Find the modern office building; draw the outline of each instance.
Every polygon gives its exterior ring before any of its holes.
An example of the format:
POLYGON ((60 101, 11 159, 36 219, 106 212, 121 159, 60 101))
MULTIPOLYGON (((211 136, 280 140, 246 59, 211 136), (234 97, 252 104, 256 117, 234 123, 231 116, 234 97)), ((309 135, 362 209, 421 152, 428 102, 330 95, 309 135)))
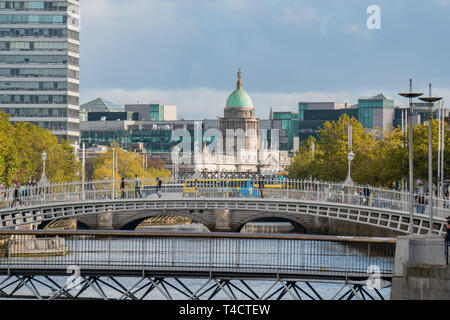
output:
POLYGON ((281 121, 280 130, 280 150, 286 151, 290 151, 298 149, 298 145, 299 141, 298 139, 299 123, 299 113, 293 112, 273 112, 271 117, 274 122, 281 121))
POLYGON ((72 145, 78 145, 80 136, 79 101, 79 50, 80 46, 79 31, 79 0, 51 1, 23 1, 0 1, 0 111, 9 113, 11 122, 29 122, 50 130, 60 138, 69 139, 72 145))
POLYGON ((102 98, 97 98, 81 105, 80 106, 80 121, 88 121, 88 114, 96 112, 125 112, 125 108, 122 106, 102 98))
POLYGON ((173 121, 177 120, 177 107, 172 105, 165 105, 157 103, 151 104, 129 104, 125 105, 125 111, 130 112, 136 112, 140 115, 138 117, 140 121, 173 121))
POLYGON ((365 98, 360 98, 358 102, 358 120, 362 123, 363 127, 369 130, 378 128, 384 130, 386 130, 393 126, 395 117, 395 107, 394 100, 386 97, 382 94, 373 97, 365 98))

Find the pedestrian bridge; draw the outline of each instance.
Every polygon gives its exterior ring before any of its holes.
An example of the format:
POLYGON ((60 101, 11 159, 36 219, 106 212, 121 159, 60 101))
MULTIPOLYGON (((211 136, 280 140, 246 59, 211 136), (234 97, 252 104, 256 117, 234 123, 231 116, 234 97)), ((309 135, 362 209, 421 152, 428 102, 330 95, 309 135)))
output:
MULTIPOLYGON (((235 180, 222 180, 220 185, 210 181, 186 188, 182 182, 165 182, 157 195, 154 180, 143 181, 143 188, 135 191, 133 181, 127 181, 127 188, 119 191, 119 185, 108 181, 98 181, 82 183, 57 184, 40 187, 23 188, 21 199, 15 199, 13 190, 3 191, 1 197, 0 228, 6 229, 29 224, 38 224, 65 218, 76 218, 92 228, 115 229, 127 229, 150 217, 163 214, 187 217, 203 224, 213 231, 221 230, 238 231, 247 223, 261 218, 280 218, 302 224, 305 217, 319 217, 351 222, 395 231, 401 233, 410 233, 409 193, 392 190, 321 182, 307 181, 253 181, 241 180, 241 185, 235 180)), ((450 213, 446 201, 442 199, 433 199, 433 233, 445 233, 445 219, 450 213)), ((417 204, 414 209, 414 234, 427 234, 430 230, 428 205, 417 204)))
POLYGON ((393 275, 396 239, 292 235, 274 235, 223 233, 162 233, 110 231, 15 231, 0 231, 0 298, 71 299, 83 298, 112 299, 274 299, 363 299, 390 298, 382 289, 390 287, 393 275))

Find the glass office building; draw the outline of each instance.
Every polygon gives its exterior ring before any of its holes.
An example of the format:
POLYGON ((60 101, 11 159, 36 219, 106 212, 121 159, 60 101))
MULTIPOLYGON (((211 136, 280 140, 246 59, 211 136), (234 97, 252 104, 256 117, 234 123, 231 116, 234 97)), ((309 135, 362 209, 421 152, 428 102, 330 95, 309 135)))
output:
POLYGON ((11 122, 29 122, 50 130, 60 138, 70 139, 72 145, 78 144, 80 136, 79 125, 79 46, 79 0, 67 0, 65 1, 0 1, 0 111, 9 113, 11 122))
POLYGON ((360 121, 364 128, 371 129, 379 128, 385 130, 394 123, 395 115, 395 107, 393 99, 386 98, 382 93, 378 95, 373 97, 367 98, 360 98, 358 102, 358 120, 360 121))
POLYGON ((299 113, 293 112, 273 112, 273 120, 281 120, 280 147, 280 151, 290 151, 294 150, 294 144, 295 137, 298 137, 299 123, 299 113))

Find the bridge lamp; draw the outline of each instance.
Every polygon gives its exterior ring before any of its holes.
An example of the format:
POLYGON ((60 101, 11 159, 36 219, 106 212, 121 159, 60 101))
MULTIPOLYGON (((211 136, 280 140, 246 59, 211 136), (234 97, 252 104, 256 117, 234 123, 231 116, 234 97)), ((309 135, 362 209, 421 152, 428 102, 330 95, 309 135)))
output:
POLYGON ((352 150, 352 144, 353 146, 352 139, 352 124, 349 124, 348 129, 348 146, 349 150, 348 155, 348 175, 344 183, 344 185, 352 187, 354 183, 351 177, 351 164, 354 159, 355 155, 352 150))
POLYGON ((440 97, 432 97, 432 88, 430 83, 429 86, 429 97, 425 97, 419 98, 420 100, 429 103, 429 122, 428 129, 429 127, 428 138, 428 155, 429 177, 429 191, 428 189, 429 195, 429 235, 433 234, 433 177, 432 154, 432 132, 433 110, 434 103, 443 99, 440 97))
POLYGON ((41 179, 39 183, 42 186, 44 186, 48 184, 48 180, 47 180, 45 172, 46 166, 47 154, 45 150, 44 150, 42 154, 43 166, 43 170, 41 179))
POLYGON ((351 164, 354 159, 355 155, 352 150, 348 154, 348 175, 344 183, 347 186, 353 186, 354 183, 351 177, 351 164))
POLYGON ((416 93, 412 92, 412 79, 410 79, 409 93, 399 93, 400 96, 410 99, 409 100, 408 127, 409 139, 409 187, 410 209, 410 224, 409 231, 412 235, 414 231, 413 227, 414 215, 414 202, 413 191, 414 187, 413 168, 413 126, 412 122, 413 118, 413 104, 412 99, 419 97, 423 95, 423 93, 416 93))

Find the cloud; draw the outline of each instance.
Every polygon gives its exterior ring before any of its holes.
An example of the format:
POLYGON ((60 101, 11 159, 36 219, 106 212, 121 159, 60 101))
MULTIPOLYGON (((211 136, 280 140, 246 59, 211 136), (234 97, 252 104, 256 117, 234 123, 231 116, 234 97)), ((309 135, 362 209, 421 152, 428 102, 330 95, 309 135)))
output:
POLYGON ((342 32, 346 34, 352 35, 362 39, 367 39, 369 38, 369 34, 367 29, 364 29, 361 25, 353 24, 347 24, 342 27, 342 32))

